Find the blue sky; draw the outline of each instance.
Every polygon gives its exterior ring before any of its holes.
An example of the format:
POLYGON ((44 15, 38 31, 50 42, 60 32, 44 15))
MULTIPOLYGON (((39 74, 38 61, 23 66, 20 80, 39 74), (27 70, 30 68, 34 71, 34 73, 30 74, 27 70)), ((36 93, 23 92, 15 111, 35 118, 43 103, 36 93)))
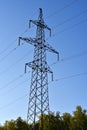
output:
MULTIPOLYGON (((27 118, 28 101, 29 93, 29 89, 31 77, 31 69, 28 69, 29 73, 24 74, 24 69, 25 63, 33 60, 33 46, 29 45, 30 44, 25 43, 18 47, 18 40, 17 40, 19 36, 28 37, 35 37, 36 26, 31 27, 31 29, 28 28, 28 23, 30 19, 37 19, 39 14, 39 8, 43 8, 44 19, 47 25, 52 28, 52 35, 53 36, 49 37, 49 32, 46 31, 45 35, 48 43, 54 47, 60 54, 60 60, 58 63, 57 60, 56 55, 47 52, 47 57, 48 63, 51 67, 54 73, 54 81, 49 83, 49 88, 50 110, 54 112, 59 111, 61 114, 65 112, 72 113, 77 105, 82 105, 83 109, 87 109, 87 105, 86 101, 87 97, 87 0, 50 0, 46 1, 42 0, 4 0, 0 0, 0 46, 1 44, 0 51, 0 91, 0 123, 3 124, 6 120, 15 119, 20 116, 26 120, 27 118)), ((51 81, 50 75, 48 80, 51 81)))

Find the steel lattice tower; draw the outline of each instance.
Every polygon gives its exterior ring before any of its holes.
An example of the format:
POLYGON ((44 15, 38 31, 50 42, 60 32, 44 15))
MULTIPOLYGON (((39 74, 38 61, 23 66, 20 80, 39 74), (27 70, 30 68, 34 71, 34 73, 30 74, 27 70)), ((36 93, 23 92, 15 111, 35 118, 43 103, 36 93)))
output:
MULTIPOLYGON (((43 19, 43 15, 41 7, 39 10, 39 16, 38 20, 30 20, 29 25, 30 27, 31 23, 32 23, 36 25, 37 27, 36 34, 36 38, 27 38, 19 37, 19 46, 20 44, 20 40, 23 40, 32 45, 34 45, 34 57, 33 61, 25 64, 25 72, 26 70, 26 66, 28 66, 32 68, 32 72, 31 81, 30 90, 29 101, 28 108, 27 121, 33 122, 34 126, 37 120, 38 120, 40 116, 43 116, 43 114, 48 114, 49 112, 49 103, 48 86, 48 72, 52 74, 52 80, 53 78, 53 73, 49 66, 48 65, 46 59, 46 52, 47 50, 54 53, 58 55, 59 58, 59 53, 48 44, 46 44, 45 37, 44 29, 48 29, 50 32, 50 36, 51 34, 51 30, 45 23, 43 19)), ((43 124, 42 122, 41 120, 41 124, 43 124)))

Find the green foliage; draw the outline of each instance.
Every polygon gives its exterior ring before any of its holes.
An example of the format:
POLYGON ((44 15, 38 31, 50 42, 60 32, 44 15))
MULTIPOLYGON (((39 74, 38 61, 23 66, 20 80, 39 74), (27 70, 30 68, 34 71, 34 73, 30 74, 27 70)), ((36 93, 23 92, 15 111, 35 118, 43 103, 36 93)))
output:
POLYGON ((0 126, 0 130, 4 130, 4 126, 0 126))
POLYGON ((71 115, 68 113, 64 113, 62 117, 63 124, 64 130, 70 130, 70 125, 71 115))
POLYGON ((19 117, 15 122, 15 126, 16 130, 28 130, 28 124, 24 121, 20 118, 22 117, 19 117))
POLYGON ((16 121, 12 120, 8 122, 7 123, 7 130, 16 130, 15 127, 15 122, 16 121))
POLYGON ((27 124, 27 122, 22 120, 21 117, 17 118, 16 120, 6 121, 3 127, 4 127, 4 130, 31 130, 29 128, 29 124, 27 124))
POLYGON ((73 116, 72 116, 70 124, 71 124, 71 129, 69 130, 77 130, 75 129, 80 130, 87 130, 87 117, 86 110, 82 110, 81 106, 77 106, 75 111, 73 112, 73 116))
POLYGON ((74 110, 73 115, 70 114, 65 112, 61 117, 59 112, 56 112, 56 114, 52 112, 51 111, 49 115, 41 115, 38 122, 36 122, 35 126, 32 125, 34 124, 29 124, 20 117, 15 120, 8 121, 7 120, 3 126, 0 126, 0 130, 33 130, 34 127, 34 129, 35 130, 87 130, 87 111, 82 109, 82 107, 81 106, 77 106, 75 112, 74 110))

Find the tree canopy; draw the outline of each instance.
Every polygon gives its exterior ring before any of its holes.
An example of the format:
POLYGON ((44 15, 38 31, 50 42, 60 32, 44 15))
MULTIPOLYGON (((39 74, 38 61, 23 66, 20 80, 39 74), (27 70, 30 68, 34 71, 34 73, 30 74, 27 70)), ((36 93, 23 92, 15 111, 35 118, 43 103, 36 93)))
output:
MULTIPOLYGON (((82 108, 81 106, 77 106, 75 110, 72 115, 70 113, 66 113, 66 112, 61 115, 63 116, 60 116, 60 112, 55 112, 57 113, 50 112, 50 114, 49 115, 45 115, 45 114, 40 117, 38 122, 36 123, 34 127, 35 129, 36 130, 87 130, 87 110, 83 109, 82 108), (41 122, 43 116, 43 127, 42 129, 41 122)), ((4 125, 2 125, 4 126, 0 125, 0 130, 32 130, 33 128, 33 124, 29 124, 20 117, 19 117, 15 120, 5 121, 4 125)))

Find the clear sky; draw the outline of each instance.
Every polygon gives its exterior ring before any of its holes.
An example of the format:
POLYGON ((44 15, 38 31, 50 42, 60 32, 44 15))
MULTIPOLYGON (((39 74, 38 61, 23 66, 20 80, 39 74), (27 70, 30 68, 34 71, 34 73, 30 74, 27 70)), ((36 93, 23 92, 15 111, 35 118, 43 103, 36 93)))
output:
POLYGON ((20 47, 18 47, 18 36, 29 37, 35 37, 36 26, 31 27, 31 29, 28 28, 28 24, 30 19, 37 19, 39 14, 39 8, 43 8, 44 19, 47 25, 52 28, 52 35, 53 36, 49 37, 49 32, 46 31, 45 35, 48 43, 54 47, 60 54, 60 60, 58 63, 56 55, 47 52, 47 59, 50 66, 54 73, 54 81, 50 83, 51 79, 49 75, 49 88, 50 110, 54 112, 59 111, 61 114, 65 112, 72 113, 77 105, 81 105, 83 109, 87 109, 87 51, 87 0, 0 0, 0 58, 0 123, 3 124, 7 120, 15 119, 20 116, 26 120, 27 118, 28 101, 30 85, 31 75, 31 70, 30 68, 27 70, 29 73, 24 74, 24 69, 25 63, 33 60, 33 46, 26 43, 22 43, 20 47))

